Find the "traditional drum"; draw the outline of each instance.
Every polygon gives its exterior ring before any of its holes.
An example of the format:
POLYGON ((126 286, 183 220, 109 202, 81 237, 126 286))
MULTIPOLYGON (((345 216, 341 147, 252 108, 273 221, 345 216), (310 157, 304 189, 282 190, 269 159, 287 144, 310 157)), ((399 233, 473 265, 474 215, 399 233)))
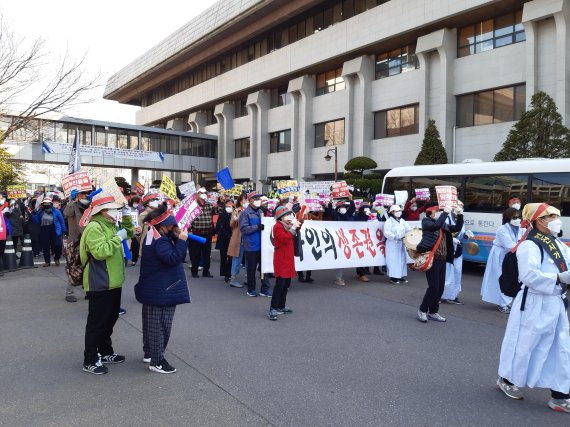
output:
POLYGON ((406 233, 403 239, 404 244, 407 250, 410 251, 415 251, 417 247, 417 245, 421 242, 422 238, 422 230, 420 229, 412 229, 406 233))

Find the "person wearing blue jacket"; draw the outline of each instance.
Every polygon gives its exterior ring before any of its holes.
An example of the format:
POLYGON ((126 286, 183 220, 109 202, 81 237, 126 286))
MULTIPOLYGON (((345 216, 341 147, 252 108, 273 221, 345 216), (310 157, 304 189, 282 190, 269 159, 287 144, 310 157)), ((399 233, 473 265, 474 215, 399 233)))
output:
POLYGON ((165 203, 147 216, 150 227, 148 233, 153 234, 153 238, 149 242, 143 235, 140 275, 139 280, 135 287, 135 295, 138 302, 142 304, 143 349, 144 353, 143 362, 150 363, 149 369, 154 372, 165 374, 173 373, 177 370, 167 362, 164 355, 170 336, 176 305, 187 303, 191 302, 183 261, 186 255, 188 234, 186 230, 181 230, 165 203))
POLYGON ((40 226, 40 243, 42 248, 44 259, 43 267, 49 267, 51 263, 51 253, 53 250, 55 265, 59 266, 62 253, 63 243, 62 237, 66 231, 65 221, 60 210, 53 207, 52 198, 47 197, 42 200, 41 206, 36 211, 32 213, 32 221, 40 226))

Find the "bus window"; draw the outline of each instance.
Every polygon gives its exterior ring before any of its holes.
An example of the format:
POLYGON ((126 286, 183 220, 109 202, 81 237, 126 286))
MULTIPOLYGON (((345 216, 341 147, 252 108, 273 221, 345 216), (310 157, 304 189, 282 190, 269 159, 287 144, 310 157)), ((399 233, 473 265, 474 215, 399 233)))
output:
POLYGON ((511 175, 499 176, 496 175, 492 176, 475 176, 466 178, 465 199, 464 203, 466 211, 477 212, 503 212, 508 206, 508 200, 512 197, 517 197, 521 199, 522 206, 528 202, 527 197, 528 179, 528 175, 511 175))
POLYGON ((544 202, 560 209, 562 216, 570 216, 570 173, 559 172, 561 173, 554 173, 534 174, 532 184, 532 202, 544 202))
POLYGON ((458 197, 460 197, 461 191, 461 178, 453 176, 440 176, 438 177, 414 177, 412 180, 412 193, 409 198, 415 197, 415 189, 426 188, 430 188, 430 195, 432 201, 437 201, 437 197, 436 193, 435 186, 453 186, 457 188, 458 192, 458 197))
POLYGON ((394 191, 405 190, 409 192, 410 190, 410 177, 390 177, 385 179, 383 186, 383 194, 394 194, 394 191))

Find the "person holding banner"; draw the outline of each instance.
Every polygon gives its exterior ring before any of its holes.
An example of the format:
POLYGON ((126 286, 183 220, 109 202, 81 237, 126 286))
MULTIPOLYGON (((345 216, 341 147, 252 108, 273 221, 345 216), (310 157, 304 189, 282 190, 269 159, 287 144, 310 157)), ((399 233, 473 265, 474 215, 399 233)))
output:
MULTIPOLYGON (((354 216, 355 210, 355 205, 352 199, 352 195, 348 194, 349 201, 340 201, 336 203, 334 211, 332 208, 332 202, 330 202, 325 209, 325 216, 329 217, 333 221, 352 221, 354 216)), ((343 269, 336 269, 336 278, 334 282, 336 285, 343 286, 346 284, 343 278, 343 269)))
POLYGON ((63 243, 62 238, 66 230, 65 222, 62 214, 59 209, 53 208, 52 197, 46 197, 42 199, 41 206, 36 207, 36 212, 32 214, 32 218, 35 223, 40 225, 40 243, 43 251, 44 261, 43 267, 49 267, 51 263, 51 252, 53 251, 54 255, 55 265, 59 267, 63 243))
POLYGON ((281 206, 276 209, 275 218, 276 222, 272 230, 274 250, 273 258, 274 274, 276 279, 269 311, 267 316, 269 320, 277 320, 279 314, 285 314, 292 313, 293 310, 286 305, 286 300, 287 294, 292 278, 296 276, 294 254, 293 238, 297 233, 297 229, 300 225, 292 211, 283 206, 281 206))
POLYGON ((453 238, 451 233, 458 232, 463 226, 463 215, 462 211, 457 213, 457 221, 455 226, 446 225, 446 220, 448 216, 452 211, 451 207, 447 206, 441 211, 437 202, 427 202, 425 211, 427 216, 422 220, 422 239, 416 248, 419 253, 433 251, 434 253, 433 264, 431 268, 425 272, 428 286, 421 304, 417 312, 417 317, 420 322, 426 323, 430 320, 444 323, 447 319, 439 314, 439 303, 444 290, 445 284, 446 262, 453 262, 453 238))
POLYGON ((408 282, 406 278, 407 274, 407 252, 403 243, 403 239, 406 233, 413 228, 402 218, 402 208, 398 205, 392 205, 389 210, 389 215, 384 227, 384 234, 386 238, 386 260, 387 272, 391 282, 395 284, 404 283, 408 282))
POLYGON ((189 253, 191 264, 191 272, 193 278, 197 278, 201 260, 203 268, 202 275, 206 278, 213 278, 210 272, 210 265, 212 238, 214 231, 213 217, 217 212, 217 208, 207 202, 207 191, 204 187, 198 189, 197 194, 198 195, 197 202, 202 212, 190 223, 189 231, 198 236, 204 237, 207 241, 203 244, 192 239, 189 239, 189 253))

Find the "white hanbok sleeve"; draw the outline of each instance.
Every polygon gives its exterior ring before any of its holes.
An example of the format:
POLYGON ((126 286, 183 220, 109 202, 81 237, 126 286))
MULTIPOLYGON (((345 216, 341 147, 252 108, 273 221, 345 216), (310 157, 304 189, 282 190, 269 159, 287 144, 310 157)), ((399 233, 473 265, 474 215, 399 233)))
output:
POLYGON ((399 226, 399 225, 393 218, 389 218, 386 222, 384 228, 384 234, 387 240, 398 240, 402 238, 403 236, 400 237, 399 226))
MULTIPOLYGON (((531 241, 524 241, 519 246, 516 251, 519 273, 519 280, 525 285, 538 293, 549 295, 553 295, 557 280, 557 272, 542 272, 541 251, 538 245, 531 241)), ((545 257, 549 255, 544 254, 545 257)))
MULTIPOLYGON (((517 241, 514 241, 514 237, 512 233, 503 225, 497 229, 496 236, 494 243, 497 246, 505 249, 506 250, 510 250, 516 245, 517 241)), ((539 260, 540 262, 540 257, 539 260)))

